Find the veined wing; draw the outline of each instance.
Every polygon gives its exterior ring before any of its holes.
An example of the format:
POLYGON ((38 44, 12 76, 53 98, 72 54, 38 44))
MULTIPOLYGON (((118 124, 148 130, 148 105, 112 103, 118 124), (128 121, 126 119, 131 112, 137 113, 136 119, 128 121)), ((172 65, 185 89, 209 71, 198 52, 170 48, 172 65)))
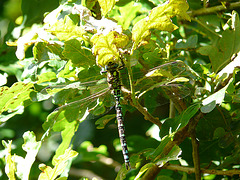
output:
POLYGON ((145 76, 137 80, 135 84, 136 90, 136 94, 145 107, 152 108, 165 104, 169 102, 166 98, 174 100, 178 100, 183 98, 189 95, 191 91, 190 90, 185 84, 189 81, 188 76, 184 73, 188 70, 186 65, 181 61, 173 61, 175 62, 170 62, 156 67, 148 71, 149 72, 145 74, 145 76))
POLYGON ((53 103, 60 106, 53 111, 49 116, 52 122, 55 122, 61 120, 61 118, 65 118, 69 121, 79 120, 83 120, 86 115, 90 112, 95 115, 99 115, 104 113, 110 109, 114 104, 114 100, 111 94, 106 82, 106 78, 96 81, 87 82, 83 83, 75 82, 64 85, 50 86, 41 91, 41 93, 46 94, 46 93, 50 94, 53 98, 53 103))

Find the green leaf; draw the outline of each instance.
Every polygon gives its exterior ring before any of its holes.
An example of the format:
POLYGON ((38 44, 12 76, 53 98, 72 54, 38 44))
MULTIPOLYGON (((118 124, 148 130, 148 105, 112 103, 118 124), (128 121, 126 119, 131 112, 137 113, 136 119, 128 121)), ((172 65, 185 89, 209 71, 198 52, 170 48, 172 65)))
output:
POLYGON ((150 34, 150 29, 157 29, 159 30, 172 32, 178 28, 177 26, 173 24, 170 18, 173 18, 174 16, 178 16, 189 21, 190 21, 190 18, 187 13, 188 7, 188 3, 184 0, 172 0, 168 3, 166 3, 162 5, 152 9, 151 12, 148 17, 145 18, 141 20, 135 24, 132 30, 132 40, 134 41, 133 50, 143 41, 147 40, 146 39, 150 34))
POLYGON ((60 45, 56 43, 52 43, 52 44, 45 42, 37 42, 33 48, 33 52, 34 58, 40 62, 42 61, 57 60, 61 60, 63 58, 62 53, 62 49, 60 45))
POLYGON ((54 156, 52 161, 53 165, 57 165, 55 163, 56 159, 57 159, 65 152, 67 148, 69 148, 71 142, 74 135, 77 130, 78 126, 79 123, 77 121, 69 122, 65 121, 58 122, 53 126, 54 131, 61 131, 62 141, 57 150, 55 156, 54 156))
POLYGON ((49 167, 51 166, 46 166, 45 164, 41 164, 40 163, 39 168, 42 172, 39 176, 38 180, 53 180, 63 172, 67 165, 69 160, 73 158, 74 157, 76 157, 78 153, 70 149, 66 149, 66 150, 63 155, 59 156, 56 160, 55 158, 54 164, 55 164, 54 168, 49 167))
POLYGON ((34 90, 30 89, 33 87, 33 84, 31 83, 26 84, 21 82, 15 82, 10 88, 6 86, 1 87, 0 90, 0 113, 1 113, 8 110, 16 111, 14 110, 25 103, 23 102, 30 99, 29 94, 34 90))
POLYGON ((209 103, 204 105, 204 106, 201 107, 201 112, 206 113, 208 113, 212 111, 216 106, 216 101, 214 100, 210 102, 209 103))
POLYGON ((94 35, 91 40, 94 46, 93 49, 94 53, 97 57, 97 64, 102 67, 106 67, 104 66, 107 65, 109 61, 120 61, 119 48, 123 48, 127 45, 128 41, 128 37, 127 36, 123 34, 119 34, 119 33, 115 31, 111 31, 106 35, 102 34, 98 35, 94 35))
POLYGON ((5 157, 6 161, 5 171, 9 179, 9 180, 13 180, 17 179, 15 177, 16 168, 15 164, 14 159, 11 154, 11 149, 12 141, 8 141, 10 142, 8 144, 7 142, 3 140, 2 143, 3 145, 7 150, 5 157))
POLYGON ((71 61, 68 61, 66 65, 65 65, 63 70, 62 70, 58 73, 58 77, 69 78, 73 78, 77 80, 77 71, 80 70, 76 68, 71 61))
POLYGON ((240 32, 240 23, 238 14, 234 11, 233 10, 232 17, 230 20, 233 23, 231 24, 232 30, 228 29, 223 32, 222 36, 217 43, 209 46, 205 46, 200 48, 196 51, 203 55, 209 56, 211 63, 214 72, 217 72, 229 63, 233 54, 238 53, 240 50, 240 40, 239 36, 240 32))
POLYGON ((65 41, 65 47, 63 53, 63 54, 66 58, 70 59, 73 64, 79 67, 82 66, 87 66, 92 65, 95 63, 95 59, 90 50, 83 46, 82 45, 82 41, 80 41, 76 39, 70 39, 72 40, 65 41))
POLYGON ((111 115, 106 115, 98 119, 95 123, 97 125, 97 129, 103 129, 107 123, 116 117, 116 115, 114 114, 109 114, 111 115))
POLYGON ((11 113, 6 115, 2 114, 0 114, 0 124, 4 123, 5 122, 14 116, 18 114, 22 114, 24 111, 24 106, 19 106, 19 107, 15 109, 16 110, 11 113))
POLYGON ((42 73, 38 76, 38 80, 37 83, 39 84, 40 83, 47 82, 51 82, 52 80, 56 80, 57 78, 56 73, 54 72, 45 72, 47 73, 42 73))
POLYGON ((25 158, 23 158, 19 156, 19 158, 15 158, 15 160, 17 164, 17 173, 16 171, 17 176, 21 179, 29 179, 29 176, 31 168, 36 158, 38 152, 41 146, 41 142, 40 141, 38 142, 36 141, 36 137, 34 133, 29 131, 23 134, 24 142, 24 143, 22 146, 23 150, 27 152, 25 158))
POLYGON ((180 41, 182 42, 178 42, 175 46, 175 48, 180 49, 195 48, 197 47, 198 37, 197 35, 193 35, 189 37, 188 37, 186 41, 187 42, 180 41))
POLYGON ((187 125, 189 121, 198 111, 201 105, 200 103, 195 103, 197 104, 194 104, 190 106, 185 110, 184 110, 178 118, 179 118, 180 127, 178 128, 181 128, 187 125))
POLYGON ((101 145, 98 147, 94 147, 92 143, 89 141, 84 141, 83 144, 82 142, 78 151, 81 152, 78 157, 80 160, 81 161, 89 162, 90 161, 97 161, 102 157, 99 155, 108 156, 108 154, 107 147, 105 145, 101 145))
POLYGON ((49 32, 50 32, 56 36, 59 40, 64 41, 62 40, 66 41, 70 39, 71 38, 77 38, 80 40, 86 40, 86 32, 83 28, 79 26, 67 15, 64 19, 61 19, 58 21, 48 29, 46 30, 49 32))
POLYGON ((107 16, 106 15, 114 6, 116 2, 115 0, 98 0, 100 7, 101 7, 103 16, 107 16))
POLYGON ((145 172, 149 169, 154 166, 157 166, 153 163, 148 163, 144 165, 140 170, 135 178, 136 179, 140 179, 140 178, 144 173, 145 172))
POLYGON ((223 137, 226 133, 224 128, 220 127, 216 128, 214 131, 213 138, 216 139, 223 137))
POLYGON ((233 81, 231 80, 230 80, 227 85, 218 91, 213 94, 209 96, 205 99, 202 102, 203 106, 201 107, 201 111, 204 113, 208 113, 212 111, 215 107, 216 104, 221 104, 223 101, 225 96, 226 90, 231 82, 233 81))
POLYGON ((166 137, 162 138, 160 145, 150 154, 149 154, 147 158, 154 159, 159 156, 161 156, 164 148, 169 141, 171 141, 171 137, 169 136, 164 136, 166 137))
POLYGON ((115 15, 114 18, 115 19, 118 21, 118 24, 122 25, 122 26, 124 30, 129 28, 130 25, 132 21, 136 16, 138 12, 139 12, 141 8, 141 4, 136 5, 133 1, 121 7, 119 7, 120 15, 118 16, 115 15))

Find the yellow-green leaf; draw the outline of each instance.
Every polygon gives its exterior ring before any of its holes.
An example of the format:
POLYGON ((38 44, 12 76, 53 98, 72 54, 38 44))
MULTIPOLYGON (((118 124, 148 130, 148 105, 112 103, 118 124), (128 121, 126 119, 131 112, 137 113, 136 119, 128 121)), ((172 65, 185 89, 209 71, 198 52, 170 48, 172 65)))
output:
POLYGON ((63 172, 67 165, 67 161, 74 157, 76 157, 78 153, 77 152, 70 149, 67 149, 64 154, 60 156, 54 161, 55 166, 56 167, 52 168, 49 166, 43 165, 45 164, 41 164, 40 163, 39 168, 42 172, 39 177, 38 180, 52 180, 56 179, 58 175, 59 175, 63 172))
POLYGON ((83 28, 79 26, 75 23, 73 22, 69 16, 65 16, 65 18, 58 21, 52 26, 48 29, 47 30, 47 31, 52 33, 52 34, 56 35, 59 40, 65 40, 65 41, 71 38, 76 37, 83 39, 81 40, 86 40, 84 34, 85 36, 86 32, 83 28))
POLYGON ((15 180, 15 173, 16 169, 14 160, 12 160, 13 156, 12 158, 11 151, 11 147, 12 141, 8 141, 10 142, 8 143, 3 140, 2 142, 3 146, 7 149, 7 153, 5 158, 6 160, 6 162, 5 171, 9 179, 10 180, 15 180))
POLYGON ((97 56, 97 63, 98 65, 103 67, 109 63, 107 62, 114 61, 119 61, 120 57, 119 52, 119 48, 122 48, 126 46, 128 42, 128 38, 127 36, 123 34, 119 34, 119 33, 115 31, 111 31, 106 35, 102 34, 98 35, 94 35, 91 40, 94 46, 93 49, 94 54, 97 56))
POLYGON ((105 16, 114 6, 116 2, 115 0, 98 0, 100 7, 101 7, 103 16, 105 16))
POLYGON ((23 102, 26 100, 30 99, 29 94, 34 90, 30 88, 34 87, 32 86, 34 85, 30 83, 26 84, 22 82, 16 82, 18 83, 14 83, 10 88, 6 86, 1 87, 0 90, 0 113, 1 113, 8 110, 14 110, 19 106, 23 105, 23 102))
POLYGON ((38 83, 47 82, 48 82, 57 78, 56 75, 56 73, 54 72, 45 72, 47 73, 43 73, 38 76, 38 83))
POLYGON ((177 26, 173 24, 170 18, 172 18, 175 16, 177 16, 190 21, 190 18, 186 12, 189 6, 188 5, 186 1, 187 0, 170 0, 169 2, 152 9, 152 10, 148 17, 145 18, 141 20, 135 24, 132 30, 132 38, 134 42, 133 50, 143 41, 150 35, 150 29, 157 29, 159 30, 172 32, 178 28, 177 26))

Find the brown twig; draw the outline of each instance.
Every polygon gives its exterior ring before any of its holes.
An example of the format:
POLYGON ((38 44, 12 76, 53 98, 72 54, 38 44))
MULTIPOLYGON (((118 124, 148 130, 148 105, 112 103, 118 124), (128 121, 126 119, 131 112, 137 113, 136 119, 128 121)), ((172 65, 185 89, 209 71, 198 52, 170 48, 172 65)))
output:
POLYGON ((190 16, 195 17, 195 16, 204 15, 211 14, 221 11, 231 9, 240 8, 240 2, 233 2, 235 3, 231 3, 226 7, 225 7, 222 5, 212 7, 208 8, 204 8, 192 11, 187 12, 190 16))
POLYGON ((197 180, 201 180, 201 174, 200 165, 199 150, 199 144, 196 138, 196 135, 195 130, 191 135, 192 149, 193 147, 192 153, 194 166, 195 172, 195 179, 197 180))
MULTIPOLYGON (((226 176, 240 175, 240 170, 235 169, 231 170, 222 171, 224 170, 207 169, 201 168, 201 173, 220 175, 228 175, 226 176)), ((195 173, 195 168, 190 167, 186 167, 178 165, 173 164, 169 164, 167 165, 162 167, 162 169, 167 169, 175 171, 179 171, 186 172, 189 174, 195 173)))
MULTIPOLYGON (((180 144, 184 141, 186 137, 190 137, 190 135, 194 132, 199 120, 203 117, 204 114, 200 112, 200 113, 190 120, 188 124, 184 127, 177 131, 172 141, 169 141, 164 148, 162 154, 161 152, 162 157, 166 156, 172 149, 175 145, 179 145, 180 144)), ((144 175, 143 178, 148 179, 150 178, 147 176, 155 177, 158 175, 162 168, 163 167, 152 167, 154 168, 150 168, 144 175)), ((159 158, 161 158, 160 156, 159 158)))
POLYGON ((161 128, 162 124, 159 120, 159 118, 155 117, 152 116, 147 110, 147 109, 140 105, 138 101, 135 102, 135 104, 133 103, 131 98, 129 98, 129 100, 130 104, 138 110, 138 111, 144 115, 144 119, 149 121, 153 123, 154 124, 155 124, 160 128, 161 128))

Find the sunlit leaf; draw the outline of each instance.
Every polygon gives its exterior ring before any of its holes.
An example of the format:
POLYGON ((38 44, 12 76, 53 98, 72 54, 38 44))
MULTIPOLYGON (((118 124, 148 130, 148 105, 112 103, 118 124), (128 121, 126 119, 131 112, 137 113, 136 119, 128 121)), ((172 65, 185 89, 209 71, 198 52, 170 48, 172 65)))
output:
POLYGON ((123 34, 119 34, 119 33, 115 31, 111 31, 106 35, 101 34, 99 35, 94 35, 91 40, 92 43, 93 41, 94 47, 93 46, 94 53, 97 57, 97 64, 103 67, 108 64, 109 61, 117 61, 117 63, 120 59, 119 48, 122 48, 126 46, 128 42, 128 38, 127 36, 123 34))
POLYGON ((178 27, 172 23, 171 18, 175 16, 178 16, 182 18, 190 21, 190 18, 187 13, 186 13, 188 9, 188 5, 186 1, 184 0, 170 0, 170 1, 162 5, 152 9, 151 12, 148 17, 145 18, 141 20, 137 23, 135 24, 132 30, 132 39, 134 42, 133 50, 134 49, 143 41, 150 35, 150 29, 156 29, 164 31, 168 31, 171 32, 177 29, 178 27))
POLYGON ((7 154, 5 156, 6 162, 5 171, 9 179, 10 180, 15 180, 16 178, 15 179, 16 166, 14 160, 14 159, 11 154, 11 149, 12 141, 8 141, 10 142, 8 143, 3 140, 2 142, 4 147, 5 147, 7 151, 6 152, 7 154))
POLYGON ((0 114, 0 124, 5 122, 14 116, 18 114, 22 114, 24 111, 24 106, 18 106, 18 108, 17 108, 12 112, 8 114, 4 115, 6 114, 0 114))
POLYGON ((34 162, 36 158, 38 152, 41 146, 41 142, 39 141, 38 143, 36 140, 35 134, 32 132, 28 131, 23 134, 24 142, 24 143, 22 146, 23 150, 27 152, 25 158, 19 157, 21 156, 15 157, 15 161, 17 164, 17 173, 16 171, 17 176, 21 179, 28 179, 32 165, 34 162))
POLYGON ((52 80, 56 79, 57 77, 56 78, 56 73, 54 72, 45 72, 47 73, 43 73, 38 76, 38 83, 49 82, 52 80))
POLYGON ((231 80, 230 80, 227 85, 218 91, 213 94, 209 96, 205 99, 202 101, 203 107, 201 107, 201 111, 204 113, 208 113, 212 111, 215 106, 215 104, 221 104, 223 101, 225 96, 226 90, 231 82, 233 81, 231 80))
POLYGON ((105 16, 114 6, 116 2, 115 0, 98 0, 100 7, 101 7, 103 16, 105 16))
POLYGON ((41 164, 40 163, 39 168, 42 172, 39 177, 38 180, 55 180, 55 178, 63 172, 67 165, 68 161, 69 160, 77 156, 78 153, 70 149, 67 149, 64 154, 58 157, 53 163, 55 164, 54 168, 49 167, 51 166, 46 166, 45 164, 41 164))
POLYGON ((77 131, 78 125, 79 123, 76 121, 70 122, 70 123, 66 121, 64 122, 62 121, 60 126, 57 122, 53 128, 56 131, 61 131, 62 141, 58 148, 54 157, 53 158, 53 165, 57 165, 55 163, 56 161, 69 147, 73 137, 74 136, 76 131, 77 131))
POLYGON ((30 99, 29 94, 34 90, 30 88, 34 87, 32 86, 34 85, 30 83, 26 84, 21 82, 16 82, 18 83, 13 84, 10 88, 6 86, 1 87, 0 90, 0 113, 5 112, 3 111, 11 110, 13 111, 18 107, 24 104, 24 100, 25 101, 30 99))
POLYGON ((64 40, 66 41, 70 39, 71 38, 78 38, 82 40, 86 40, 86 33, 84 29, 76 24, 76 23, 72 21, 72 20, 69 16, 65 16, 65 18, 58 21, 48 29, 47 30, 47 31, 52 33, 52 34, 56 35, 56 37, 60 40, 64 40))
POLYGON ((128 29, 130 25, 132 20, 136 17, 138 10, 139 12, 141 8, 141 4, 136 5, 133 1, 121 7, 119 7, 120 15, 121 16, 114 16, 114 17, 118 22, 118 24, 122 25, 123 29, 128 29))

